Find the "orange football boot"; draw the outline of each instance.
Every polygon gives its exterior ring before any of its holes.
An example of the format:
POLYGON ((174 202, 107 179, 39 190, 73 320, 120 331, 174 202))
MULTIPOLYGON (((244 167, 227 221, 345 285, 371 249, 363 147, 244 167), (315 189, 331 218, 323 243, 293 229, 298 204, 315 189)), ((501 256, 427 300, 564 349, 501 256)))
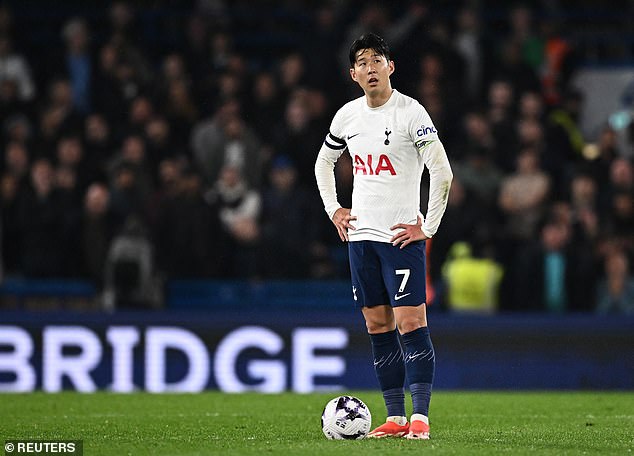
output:
POLYGON ((418 414, 414 414, 411 418, 411 423, 409 427, 409 431, 405 437, 408 439, 415 439, 430 440, 430 428, 428 418, 423 415, 418 414))
POLYGON ((370 432, 367 436, 367 438, 374 438, 397 437, 399 438, 404 436, 408 433, 409 429, 409 425, 406 420, 404 425, 399 424, 391 418, 387 418, 389 419, 383 424, 370 432))

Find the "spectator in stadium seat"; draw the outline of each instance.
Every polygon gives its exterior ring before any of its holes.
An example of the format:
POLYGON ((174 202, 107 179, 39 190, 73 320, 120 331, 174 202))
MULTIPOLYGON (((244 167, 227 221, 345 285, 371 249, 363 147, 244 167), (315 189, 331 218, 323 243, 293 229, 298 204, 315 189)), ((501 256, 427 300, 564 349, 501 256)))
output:
POLYGON ((183 173, 187 162, 183 159, 171 158, 167 158, 162 160, 159 164, 157 172, 157 182, 153 193, 150 197, 147 205, 148 225, 153 228, 157 227, 159 214, 162 210, 164 205, 171 199, 175 198, 180 190, 180 185, 183 173))
POLYGON ((207 183, 214 184, 218 179, 223 168, 227 165, 238 168, 240 173, 251 187, 259 187, 262 175, 262 158, 260 154, 260 141, 241 116, 239 104, 233 99, 223 103, 212 118, 202 120, 194 126, 191 136, 191 144, 196 165, 203 175, 207 183))
MULTIPOLYGON (((220 95, 219 84, 219 75, 225 74, 236 79, 238 75, 232 75, 229 70, 229 64, 231 57, 234 53, 233 36, 226 31, 220 30, 216 30, 209 39, 208 53, 201 62, 197 62, 193 67, 193 72, 197 73, 196 86, 196 91, 201 99, 211 100, 211 106, 216 106, 228 100, 220 95)), ((211 115, 212 111, 206 110, 204 114, 211 115)), ((241 81, 235 80, 235 86, 239 85, 241 81)))
POLYGON ((579 173, 573 177, 570 186, 570 200, 573 211, 577 212, 586 209, 596 210, 598 199, 598 191, 597 184, 593 177, 584 173, 579 173))
POLYGON ((161 71, 154 83, 155 87, 155 98, 161 99, 165 99, 170 83, 177 81, 182 81, 190 85, 191 81, 185 63, 183 56, 177 52, 173 52, 164 57, 161 62, 161 71))
POLYGON ((0 35, 15 37, 16 31, 14 25, 14 20, 12 11, 7 3, 0 5, 0 35))
POLYGON ((511 27, 511 31, 508 40, 518 44, 520 51, 521 59, 525 64, 529 65, 536 75, 540 71, 544 60, 544 40, 535 29, 535 24, 533 12, 529 6, 525 4, 520 4, 512 7, 509 13, 509 22, 511 27))
POLYGON ((604 232, 610 236, 619 240, 625 247, 630 249, 634 248, 634 195, 630 192, 621 190, 613 194, 610 203, 611 210, 609 216, 605 219, 604 226, 604 232))
POLYGON ((297 172, 291 160, 286 156, 280 155, 273 160, 269 174, 268 184, 262 192, 262 211, 260 219, 261 233, 261 261, 263 276, 271 278, 308 278, 310 272, 311 256, 317 237, 318 215, 311 209, 320 201, 311 199, 311 196, 299 182, 297 172))
POLYGON ((603 190, 602 207, 609 208, 612 197, 615 193, 624 192, 628 192, 634 194, 634 166, 629 159, 622 157, 617 157, 609 164, 609 171, 608 180, 603 190))
POLYGON ((306 80, 306 64, 303 56, 298 52, 293 52, 283 58, 279 65, 279 82, 280 94, 284 102, 288 103, 296 90, 302 88, 306 80))
MULTIPOLYGON (((428 26, 427 37, 422 39, 430 40, 426 47, 428 52, 432 52, 440 56, 442 62, 445 69, 444 75, 452 80, 449 86, 459 88, 459 93, 448 95, 456 98, 452 104, 459 102, 458 96, 465 96, 464 101, 468 100, 464 91, 466 72, 466 62, 460 53, 455 47, 452 42, 453 29, 449 20, 434 15, 432 10, 422 3, 413 2, 411 8, 421 10, 423 13, 422 19, 428 18, 428 26)), ((413 48, 408 38, 402 45, 403 51, 413 48)), ((411 36, 416 38, 416 32, 420 31, 421 27, 416 27, 411 36)), ((402 51, 401 55, 406 56, 402 51)))
POLYGON ((279 90, 277 82, 272 73, 268 72, 262 72, 256 75, 252 88, 251 101, 245 107, 245 117, 249 120, 255 131, 265 144, 273 144, 279 121, 283 116, 284 106, 279 95, 279 90))
POLYGON ((131 134, 123 138, 120 154, 115 159, 115 161, 119 160, 127 163, 133 167, 137 178, 138 190, 142 199, 146 200, 153 191, 154 179, 152 172, 158 166, 156 158, 148 155, 144 138, 139 134, 131 134))
POLYGON ((146 123, 152 118, 155 113, 155 108, 154 103, 149 96, 139 95, 132 99, 129 108, 128 120, 127 124, 128 128, 128 133, 137 133, 143 131, 146 123))
POLYGON ((31 278, 54 277, 66 276, 68 272, 66 268, 66 249, 70 247, 69 242, 68 219, 63 211, 64 207, 59 193, 54 186, 54 172, 51 163, 46 159, 38 159, 31 165, 31 189, 21 195, 18 217, 21 235, 22 258, 21 270, 25 276, 31 278))
POLYGON ((191 167, 184 168, 175 160, 166 160, 161 165, 161 181, 160 194, 156 195, 157 218, 154 225, 157 253, 157 263, 161 271, 171 278, 201 278, 215 276, 223 269, 225 259, 220 257, 218 247, 223 241, 217 214, 203 198, 202 177, 191 167))
POLYGON ((606 257, 604 262, 605 274, 605 278, 599 283, 596 312, 603 314, 615 314, 634 315, 634 276, 632 276, 629 266, 629 261, 627 256, 623 251, 617 250, 612 250, 606 257))
POLYGON ((542 123, 544 120, 545 108, 543 99, 540 93, 535 91, 527 91, 520 94, 518 105, 518 120, 526 120, 531 119, 542 123))
POLYGON ((89 46, 90 38, 87 24, 83 18, 74 18, 67 22, 63 28, 62 35, 66 44, 66 51, 63 57, 63 61, 58 63, 64 68, 64 72, 68 77, 72 90, 73 104, 77 112, 85 115, 91 111, 92 105, 92 81, 94 70, 94 66, 90 52, 89 46))
POLYGON ((4 151, 3 158, 2 169, 7 173, 15 177, 19 186, 23 186, 25 184, 29 174, 30 156, 27 146, 23 143, 15 141, 10 141, 6 146, 4 151))
POLYGON ((311 33, 304 35, 301 44, 301 55, 312 57, 305 61, 307 84, 311 87, 328 92, 329 96, 336 99, 340 99, 344 96, 340 82, 340 75, 330 71, 339 65, 337 53, 332 51, 337 49, 341 42, 341 36, 344 29, 343 25, 345 4, 341 3, 336 4, 323 2, 316 9, 310 20, 311 33))
POLYGON ((446 131, 449 136, 453 128, 444 128, 453 118, 456 112, 460 109, 460 105, 464 104, 465 96, 462 86, 462 81, 454 75, 448 73, 447 66, 439 52, 427 51, 421 57, 419 67, 419 77, 417 82, 418 92, 421 102, 425 105, 427 110, 433 118, 435 127, 439 131, 446 131))
POLYGON ((86 159, 89 160, 95 171, 94 179, 103 182, 107 181, 106 172, 107 164, 114 152, 112 133, 111 128, 105 116, 99 113, 95 113, 87 116, 84 120, 83 139, 86 159))
POLYGON ((3 125, 3 132, 7 142, 15 141, 16 142, 31 147, 33 143, 33 137, 34 133, 32 124, 28 117, 24 114, 19 114, 6 118, 6 119, 3 125))
POLYGON ((560 223, 549 222, 542 229, 539 242, 528 246, 516 256, 514 271, 516 275, 514 282, 516 285, 511 305, 517 310, 527 311, 532 310, 556 312, 565 312, 568 302, 568 292, 572 284, 570 280, 570 263, 566 254, 566 248, 569 241, 569 227, 560 223))
POLYGON ((227 31, 216 31, 210 38, 210 44, 209 49, 210 55, 206 58, 212 61, 212 71, 222 71, 227 69, 230 56, 234 51, 233 37, 227 31))
POLYGON ((330 104, 328 94, 320 89, 308 89, 302 91, 302 94, 305 99, 311 121, 312 128, 321 128, 326 129, 329 125, 330 104))
POLYGON ((466 113, 461 119, 459 125, 461 132, 457 139, 456 152, 452 157, 453 160, 464 161, 471 151, 480 149, 485 150, 487 154, 493 157, 498 155, 496 140, 492 133, 491 125, 486 116, 482 111, 474 110, 466 113))
POLYGON ((223 250, 219 256, 228 262, 222 265, 222 272, 230 277, 256 277, 258 273, 257 255, 261 234, 259 219, 261 212, 261 196, 248 183, 237 166, 225 165, 222 169, 218 180, 215 184, 205 195, 206 201, 217 210, 223 232, 223 237, 227 240, 222 245, 223 250))
MULTIPOLYGON (((119 121, 118 130, 127 131, 130 125, 126 120, 130 114, 136 117, 135 109, 129 105, 148 89, 149 82, 139 74, 139 70, 130 59, 129 57, 124 57, 120 50, 117 50, 113 79, 114 86, 112 90, 111 96, 116 97, 111 101, 106 103, 106 109, 110 109, 114 116, 108 119, 112 122, 119 121), (112 112, 113 108, 118 110, 116 112, 112 112), (112 108, 109 107, 110 103, 114 105, 112 108)), ((144 114, 148 119, 151 114, 145 110, 144 114)), ((145 98, 142 103, 147 102, 144 108, 151 102, 145 98)))
POLYGON ((113 44, 117 49, 122 60, 129 66, 130 73, 135 75, 135 80, 143 86, 147 85, 152 78, 152 71, 148 59, 148 52, 140 46, 137 34, 141 30, 136 21, 136 15, 134 9, 129 2, 121 1, 115 1, 110 6, 109 13, 110 31, 109 42, 113 44))
POLYGON ((136 172, 137 168, 132 164, 125 161, 120 161, 113 165, 110 175, 110 183, 109 187, 110 193, 110 204, 113 215, 118 223, 122 223, 131 215, 135 215, 139 216, 145 212, 145 200, 143 195, 139 188, 138 178, 136 172))
POLYGON ((180 143, 175 140, 172 135, 172 125, 163 115, 156 115, 146 123, 143 136, 146 146, 146 155, 151 158, 151 172, 154 177, 159 177, 160 163, 164 160, 186 155, 186 143, 180 143))
POLYGON ((166 99, 166 103, 164 107, 164 111, 169 123, 173 138, 179 144, 186 145, 192 128, 199 118, 199 112, 192 95, 191 88, 185 80, 175 80, 170 82, 167 88, 166 99))
POLYGON ((198 97, 201 93, 201 87, 202 81, 212 72, 209 68, 209 32, 210 24, 206 17, 197 13, 193 13, 187 20, 185 28, 185 42, 180 49, 185 63, 186 68, 190 71, 194 91, 198 97))
POLYGON ((541 87, 537 72, 528 64, 523 59, 521 45, 518 41, 512 40, 501 41, 499 46, 500 60, 497 64, 495 70, 495 77, 509 80, 519 93, 526 91, 539 91, 541 87))
POLYGON ((314 157, 305 153, 306 148, 318 149, 323 140, 319 131, 313 128, 311 115, 308 105, 308 100, 305 91, 297 91, 290 99, 285 108, 284 119, 284 123, 279 126, 275 140, 275 149, 286 153, 294 162, 298 175, 299 182, 305 184, 314 181, 314 157))
POLYGON ((565 93, 561 105, 551 110, 547 118, 545 130, 546 158, 545 167, 553 176, 553 182, 563 182, 570 176, 566 174, 571 164, 578 164, 582 156, 582 151, 585 145, 585 141, 579 126, 579 121, 583 104, 583 94, 575 89, 570 89, 565 93))
POLYGON ((592 252, 592 243, 596 241, 599 235, 598 196, 598 187, 594 178, 590 175, 584 173, 580 173, 573 177, 570 187, 570 199, 571 221, 574 230, 572 239, 574 250, 581 252, 583 251, 588 252, 592 252))
POLYGON ((468 192, 472 193, 475 201, 483 210, 492 211, 496 209, 498 191, 503 177, 502 173, 493 162, 490 155, 490 149, 477 146, 469 150, 465 161, 455 163, 454 172, 457 177, 464 185, 468 192))
POLYGON ((56 153, 57 142, 62 136, 70 134, 75 134, 81 130, 82 124, 82 117, 75 109, 73 103, 73 97, 70 82, 66 79, 57 79, 49 84, 48 101, 40 117, 40 134, 37 138, 36 149, 39 156, 43 156, 49 158, 53 158, 56 153))
POLYGON ((497 79, 490 84, 488 94, 487 117, 495 143, 495 154, 492 158, 496 166, 503 171, 508 172, 515 170, 518 149, 517 146, 518 140, 514 126, 516 121, 515 89, 511 81, 502 79, 497 79))
POLYGON ((86 156, 83 143, 78 133, 77 135, 65 135, 57 142, 56 157, 56 165, 72 171, 75 176, 77 189, 81 195, 77 195, 79 201, 82 198, 85 191, 90 184, 103 175, 99 167, 103 163, 86 156))
POLYGON ((465 6, 459 12, 457 18, 457 29, 453 39, 455 48, 464 60, 465 64, 465 71, 464 84, 467 95, 472 102, 478 102, 482 97, 485 87, 485 82, 491 78, 489 74, 493 69, 494 42, 487 31, 478 10, 471 6, 465 6))
POLYGON ((16 85, 18 97, 21 101, 29 101, 33 99, 36 93, 36 88, 31 73, 30 67, 25 57, 13 51, 11 37, 4 35, 0 35, 0 84, 5 81, 14 81, 16 85))
POLYGON ((58 165, 54 170, 54 176, 55 186, 61 195, 65 213, 66 211, 69 217, 75 217, 81 197, 77 182, 78 178, 76 169, 72 167, 63 165, 58 165))
POLYGON ((9 131, 11 126, 18 125, 22 123, 30 124, 30 120, 26 115, 31 113, 33 106, 31 102, 20 100, 16 81, 8 79, 0 82, 0 117, 3 121, 3 132, 6 137, 12 137, 9 131))
POLYGON ((535 236, 538 223, 542 218, 550 186, 549 177, 539 168, 539 159, 537 151, 531 148, 525 148, 519 155, 517 159, 517 169, 515 173, 505 177, 501 183, 499 197, 499 206, 506 219, 506 234, 512 239, 518 241, 528 241, 535 236))
POLYGON ((118 49, 112 43, 108 43, 100 48, 99 52, 98 63, 95 67, 93 102, 94 110, 103 114, 107 120, 110 127, 114 132, 125 128, 125 120, 128 116, 128 107, 129 97, 128 93, 132 93, 136 94, 138 88, 132 80, 129 85, 121 84, 119 79, 121 55, 118 49))
POLYGON ((105 262, 110 244, 118 228, 110 210, 110 194, 107 186, 101 183, 94 183, 89 186, 84 195, 79 237, 80 249, 80 275, 92 280, 100 289, 103 283, 105 262))
POLYGON ((556 313, 575 310, 586 310, 592 306, 592 301, 595 294, 595 279, 588 267, 570 246, 571 240, 571 227, 563 223, 548 220, 541 230, 540 241, 529 245, 518 252, 514 266, 514 282, 515 286, 513 302, 509 303, 516 310, 546 311, 556 313))

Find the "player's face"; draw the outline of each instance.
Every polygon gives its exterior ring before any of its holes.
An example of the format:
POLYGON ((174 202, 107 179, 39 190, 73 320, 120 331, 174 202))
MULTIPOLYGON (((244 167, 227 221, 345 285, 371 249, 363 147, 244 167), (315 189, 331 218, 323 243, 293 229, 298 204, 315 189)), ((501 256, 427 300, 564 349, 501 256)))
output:
POLYGON ((356 59, 354 67, 350 69, 350 74, 353 80, 359 84, 366 94, 376 94, 391 89, 389 78, 394 71, 394 63, 390 60, 388 61, 385 56, 378 54, 374 49, 363 49, 357 52, 356 59))

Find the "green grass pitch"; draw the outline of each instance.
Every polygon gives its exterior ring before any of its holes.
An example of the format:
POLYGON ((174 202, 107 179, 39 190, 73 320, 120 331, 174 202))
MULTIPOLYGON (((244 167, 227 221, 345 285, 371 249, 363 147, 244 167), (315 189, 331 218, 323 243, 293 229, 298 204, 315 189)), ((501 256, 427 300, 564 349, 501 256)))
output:
MULTIPOLYGON (((320 430, 320 418, 323 407, 336 393, 299 395, 290 393, 277 395, 204 393, 155 395, 143 393, 126 395, 106 393, 87 394, 69 393, 0 394, 0 440, 15 439, 83 439, 85 455, 343 455, 436 454, 440 455, 539 454, 563 455, 584 454, 634 454, 634 392, 440 392, 434 393, 431 411, 432 441, 409 441, 402 439, 347 441, 327 441, 320 430)), ((365 401, 373 413, 373 425, 385 420, 385 411, 380 394, 376 392, 350 392, 365 401)))

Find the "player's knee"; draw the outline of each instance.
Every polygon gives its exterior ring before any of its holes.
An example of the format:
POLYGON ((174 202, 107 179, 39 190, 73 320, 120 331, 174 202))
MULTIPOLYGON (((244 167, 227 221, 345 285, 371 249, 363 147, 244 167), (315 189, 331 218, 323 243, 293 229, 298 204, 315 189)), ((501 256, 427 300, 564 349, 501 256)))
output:
POLYGON ((418 318, 408 318, 398 322, 399 333, 404 334, 411 332, 424 326, 423 322, 418 318))
POLYGON ((369 334, 378 334, 387 332, 395 330, 395 324, 393 320, 391 321, 366 320, 366 327, 369 334))

